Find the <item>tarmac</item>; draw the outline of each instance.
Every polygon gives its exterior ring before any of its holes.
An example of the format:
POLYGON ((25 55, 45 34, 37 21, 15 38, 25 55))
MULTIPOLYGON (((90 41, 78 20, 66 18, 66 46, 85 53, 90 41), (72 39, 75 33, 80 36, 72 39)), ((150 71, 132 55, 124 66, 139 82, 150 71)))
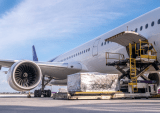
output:
POLYGON ((26 96, 10 96, 2 97, 2 95, 0 95, 0 113, 160 113, 160 98, 155 98, 143 99, 145 98, 139 99, 121 99, 101 100, 55 100, 52 98, 37 98, 31 97, 33 98, 26 98, 26 96))

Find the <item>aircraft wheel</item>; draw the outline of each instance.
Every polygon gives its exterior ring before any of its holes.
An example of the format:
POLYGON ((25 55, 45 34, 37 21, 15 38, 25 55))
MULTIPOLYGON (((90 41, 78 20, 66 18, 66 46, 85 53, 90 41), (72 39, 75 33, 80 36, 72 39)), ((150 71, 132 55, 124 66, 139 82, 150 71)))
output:
POLYGON ((45 89, 43 94, 45 98, 46 96, 47 98, 47 91, 45 89))
POLYGON ((41 97, 42 91, 40 90, 38 90, 38 97, 41 97))
POLYGON ((51 97, 51 90, 46 91, 48 92, 48 93, 47 97, 51 97))
POLYGON ((35 90, 34 93, 34 97, 37 97, 37 90, 35 90))

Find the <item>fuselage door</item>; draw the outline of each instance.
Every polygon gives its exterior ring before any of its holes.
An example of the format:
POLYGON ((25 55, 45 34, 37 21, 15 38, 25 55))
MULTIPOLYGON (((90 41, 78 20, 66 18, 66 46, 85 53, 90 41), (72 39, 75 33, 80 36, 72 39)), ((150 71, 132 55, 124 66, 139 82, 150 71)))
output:
POLYGON ((100 38, 96 40, 93 45, 93 52, 92 53, 93 57, 98 55, 98 44, 100 40, 100 38))

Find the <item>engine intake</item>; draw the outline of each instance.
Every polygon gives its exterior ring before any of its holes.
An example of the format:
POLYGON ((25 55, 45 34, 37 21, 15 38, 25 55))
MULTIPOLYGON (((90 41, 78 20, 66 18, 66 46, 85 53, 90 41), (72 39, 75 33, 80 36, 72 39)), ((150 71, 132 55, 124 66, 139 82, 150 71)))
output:
POLYGON ((37 64, 31 61, 21 61, 19 62, 18 62, 12 65, 8 74, 8 78, 9 84, 12 88, 18 91, 27 91, 32 89, 36 87, 37 87, 41 80, 42 75, 41 70, 37 64))

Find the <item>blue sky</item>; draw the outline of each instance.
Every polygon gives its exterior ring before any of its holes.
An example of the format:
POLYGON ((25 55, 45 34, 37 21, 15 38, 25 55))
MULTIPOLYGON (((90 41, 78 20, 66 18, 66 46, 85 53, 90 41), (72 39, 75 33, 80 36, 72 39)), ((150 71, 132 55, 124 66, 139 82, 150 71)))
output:
MULTIPOLYGON (((11 0, 0 0, 0 52, 1 54, 0 59, 15 59, 19 60, 24 59, 32 60, 32 55, 31 46, 35 45, 37 52, 38 57, 40 61, 47 61, 82 44, 125 23, 139 16, 160 6, 160 0, 133 0, 135 1, 127 0, 72 0, 11 0)), ((12 91, 6 81, 6 75, 0 72, 0 92, 7 91, 12 91)))

